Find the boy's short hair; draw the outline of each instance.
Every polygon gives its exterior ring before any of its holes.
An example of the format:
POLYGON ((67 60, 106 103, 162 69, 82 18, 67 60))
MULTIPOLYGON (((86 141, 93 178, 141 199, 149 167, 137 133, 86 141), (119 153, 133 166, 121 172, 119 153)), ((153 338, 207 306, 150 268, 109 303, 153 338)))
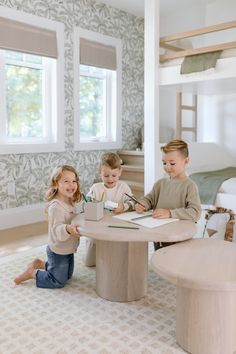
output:
POLYGON ((188 145, 188 144, 182 140, 180 140, 176 139, 171 141, 165 145, 161 147, 161 151, 164 153, 167 153, 173 151, 179 151, 185 159, 186 158, 189 156, 188 145))
POLYGON ((101 157, 100 168, 104 166, 110 167, 112 169, 121 168, 121 160, 118 154, 117 153, 113 153, 109 152, 110 153, 104 153, 101 157))

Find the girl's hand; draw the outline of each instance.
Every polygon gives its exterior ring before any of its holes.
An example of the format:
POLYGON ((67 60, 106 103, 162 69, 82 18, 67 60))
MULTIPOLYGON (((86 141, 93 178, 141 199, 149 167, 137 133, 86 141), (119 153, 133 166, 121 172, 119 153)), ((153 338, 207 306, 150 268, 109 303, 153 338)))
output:
POLYGON ((67 233, 71 235, 76 237, 80 237, 81 235, 79 229, 79 224, 68 224, 67 223, 66 228, 67 233))
POLYGON ((118 205, 118 207, 112 210, 115 214, 118 214, 124 212, 124 204, 121 202, 119 202, 118 205))
POLYGON ((138 213, 144 213, 142 212, 146 211, 145 207, 141 206, 143 205, 137 204, 135 206, 135 211, 138 213))
POLYGON ((170 210, 166 209, 155 209, 153 212, 152 217, 155 218, 170 218, 171 216, 170 210))

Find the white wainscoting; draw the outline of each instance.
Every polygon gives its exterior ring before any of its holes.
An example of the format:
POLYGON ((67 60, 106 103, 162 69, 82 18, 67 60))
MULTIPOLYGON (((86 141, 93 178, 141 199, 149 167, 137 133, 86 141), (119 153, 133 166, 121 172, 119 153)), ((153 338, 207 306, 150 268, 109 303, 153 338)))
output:
POLYGON ((12 208, 0 210, 0 230, 6 229, 19 226, 24 225, 45 221, 44 209, 45 205, 44 203, 39 203, 37 204, 30 205, 14 208, 12 208))

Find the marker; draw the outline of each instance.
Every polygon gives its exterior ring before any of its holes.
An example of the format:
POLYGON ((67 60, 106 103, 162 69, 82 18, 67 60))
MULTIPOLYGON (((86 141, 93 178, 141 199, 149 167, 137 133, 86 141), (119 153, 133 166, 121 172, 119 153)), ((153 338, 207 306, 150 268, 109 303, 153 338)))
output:
POLYGON ((132 196, 131 196, 126 193, 124 193, 125 195, 129 197, 129 198, 133 200, 138 204, 145 208, 146 207, 135 198, 132 196))
POLYGON ((104 191, 103 191, 101 196, 100 201, 103 201, 104 195, 104 191))
POLYGON ((84 194, 82 192, 82 196, 85 202, 87 202, 87 200, 84 194))
POLYGON ((129 229, 135 229, 136 230, 140 228, 138 227, 126 226, 112 225, 108 225, 109 228, 114 228, 129 229))

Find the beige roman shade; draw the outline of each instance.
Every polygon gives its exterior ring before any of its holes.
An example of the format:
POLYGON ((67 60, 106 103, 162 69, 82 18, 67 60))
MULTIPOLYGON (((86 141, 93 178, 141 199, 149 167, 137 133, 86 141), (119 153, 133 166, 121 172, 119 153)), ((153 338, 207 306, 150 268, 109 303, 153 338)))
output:
POLYGON ((92 41, 82 38, 80 38, 80 64, 91 66, 108 69, 111 70, 116 70, 117 66, 116 59, 116 48, 112 46, 108 45, 100 44, 102 43, 92 41))
POLYGON ((57 43, 56 32, 20 22, 9 19, 0 16, 0 48, 13 51, 17 51, 48 57, 57 58, 57 43))

